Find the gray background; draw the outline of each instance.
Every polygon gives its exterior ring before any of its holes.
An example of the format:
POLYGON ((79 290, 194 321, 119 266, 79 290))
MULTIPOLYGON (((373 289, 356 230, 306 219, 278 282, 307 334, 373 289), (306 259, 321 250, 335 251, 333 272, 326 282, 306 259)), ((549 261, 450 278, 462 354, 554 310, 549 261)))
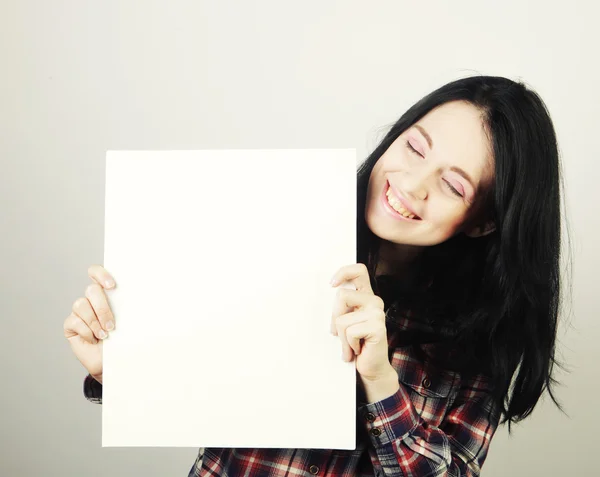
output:
POLYGON ((597 213, 599 172, 598 141, 599 72, 594 45, 600 44, 594 2, 494 1, 413 2, 395 1, 178 1, 0 0, 0 224, 2 241, 0 281, 1 357, 0 476, 184 476, 194 461, 197 449, 101 449, 101 408, 85 401, 80 390, 85 373, 63 337, 62 323, 88 283, 87 266, 103 260, 104 157, 107 149, 279 148, 355 148, 364 159, 390 124, 417 99, 449 80, 474 73, 496 74, 523 79, 543 96, 554 119, 563 155, 574 259, 572 312, 560 331, 560 354, 572 371, 558 376, 564 385, 557 391, 571 418, 544 401, 508 440, 505 428, 498 431, 483 471, 486 476, 593 475, 597 470, 596 436, 600 421, 596 402, 600 333, 596 311, 599 222, 597 213))

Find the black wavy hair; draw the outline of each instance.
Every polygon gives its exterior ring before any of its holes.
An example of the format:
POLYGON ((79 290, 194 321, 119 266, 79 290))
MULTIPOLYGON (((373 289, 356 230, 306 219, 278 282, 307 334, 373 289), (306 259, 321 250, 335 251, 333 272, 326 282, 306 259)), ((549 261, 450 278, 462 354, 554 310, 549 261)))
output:
POLYGON ((496 76, 473 76, 453 81, 437 89, 420 100, 401 116, 358 170, 357 187, 357 260, 367 265, 374 290, 385 300, 388 318, 387 327, 393 326, 397 319, 410 316, 428 326, 404 335, 407 342, 419 349, 419 344, 436 343, 437 354, 430 358, 440 366, 466 373, 483 373, 489 376, 494 386, 494 394, 510 433, 511 424, 528 417, 546 389, 557 406, 562 409, 552 392, 554 365, 560 366, 555 355, 557 324, 561 295, 561 174, 556 134, 546 106, 538 94, 519 82, 496 76), (411 272, 415 277, 412 289, 397 283, 390 277, 375 277, 381 240, 368 227, 365 218, 368 182, 374 165, 399 135, 434 108, 451 101, 465 101, 479 109, 491 145, 495 174, 494 182, 479 199, 473 223, 491 219, 497 227, 495 231, 483 237, 471 238, 461 233, 438 245, 426 247, 411 272))

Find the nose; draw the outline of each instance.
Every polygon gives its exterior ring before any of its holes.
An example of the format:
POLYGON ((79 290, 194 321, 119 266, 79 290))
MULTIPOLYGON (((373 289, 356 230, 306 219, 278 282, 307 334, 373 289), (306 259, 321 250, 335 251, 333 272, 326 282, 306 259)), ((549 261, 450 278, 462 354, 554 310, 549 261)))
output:
POLYGON ((425 200, 428 196, 430 179, 436 173, 432 170, 428 170, 425 166, 419 169, 412 169, 410 172, 406 173, 403 183, 403 189, 405 193, 419 200, 425 200))
POLYGON ((413 196, 420 200, 423 200, 427 198, 427 193, 426 189, 422 188, 410 193, 408 194, 415 195, 413 196))

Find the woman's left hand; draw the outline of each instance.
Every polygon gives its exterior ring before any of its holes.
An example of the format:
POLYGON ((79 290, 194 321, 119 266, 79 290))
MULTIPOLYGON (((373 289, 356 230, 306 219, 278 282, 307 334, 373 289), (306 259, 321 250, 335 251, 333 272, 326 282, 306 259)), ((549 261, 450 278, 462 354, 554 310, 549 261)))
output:
POLYGON ((343 267, 333 276, 331 284, 337 286, 344 282, 351 282, 357 290, 338 289, 332 313, 332 333, 340 338, 343 352, 342 357, 345 361, 351 361, 356 355, 356 368, 367 393, 367 398, 371 394, 370 403, 383 395, 392 395, 398 387, 398 376, 391 364, 388 357, 388 349, 387 332, 385 324, 384 302, 381 298, 375 295, 371 287, 368 271, 364 264, 359 263, 343 267))

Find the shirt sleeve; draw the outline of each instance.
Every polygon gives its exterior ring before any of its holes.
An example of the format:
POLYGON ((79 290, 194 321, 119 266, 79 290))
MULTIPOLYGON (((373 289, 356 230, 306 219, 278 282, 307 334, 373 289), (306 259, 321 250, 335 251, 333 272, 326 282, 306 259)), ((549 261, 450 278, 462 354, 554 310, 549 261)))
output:
POLYGON ((400 383, 400 389, 393 395, 381 401, 360 406, 358 411, 363 415, 371 443, 376 452, 381 463, 384 476, 431 476, 474 477, 479 476, 491 441, 499 422, 499 413, 490 392, 478 377, 462 386, 439 427, 431 426, 420 417, 410 399, 409 391, 400 383))
POLYGON ((88 374, 84 380, 83 386, 83 390, 85 398, 94 403, 98 404, 102 404, 102 384, 88 374))

